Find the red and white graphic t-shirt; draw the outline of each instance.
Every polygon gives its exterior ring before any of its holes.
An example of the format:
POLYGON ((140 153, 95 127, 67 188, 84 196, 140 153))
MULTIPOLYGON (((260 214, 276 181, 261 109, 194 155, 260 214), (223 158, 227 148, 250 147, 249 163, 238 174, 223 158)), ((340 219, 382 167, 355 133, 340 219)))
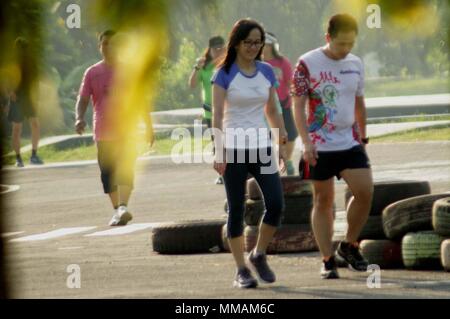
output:
POLYGON ((321 47, 301 56, 294 71, 292 86, 292 94, 296 96, 308 96, 309 100, 308 109, 308 130, 311 140, 319 151, 334 151, 347 150, 359 144, 357 133, 354 128, 355 120, 355 96, 363 96, 364 86, 364 67, 360 58, 352 54, 348 54, 344 59, 334 60, 326 56, 321 47))

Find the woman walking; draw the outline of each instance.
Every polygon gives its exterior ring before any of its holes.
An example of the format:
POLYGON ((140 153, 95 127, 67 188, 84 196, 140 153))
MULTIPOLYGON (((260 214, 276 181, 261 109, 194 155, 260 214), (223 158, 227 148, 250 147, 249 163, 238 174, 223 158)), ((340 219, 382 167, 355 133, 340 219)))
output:
POLYGON ((251 271, 252 268, 261 280, 272 284, 276 279, 275 275, 268 265, 265 252, 280 222, 284 206, 281 183, 271 142, 271 135, 266 123, 265 117, 273 130, 275 140, 280 146, 281 167, 284 167, 284 146, 287 140, 282 118, 275 105, 275 98, 277 81, 270 65, 260 61, 265 39, 265 31, 259 23, 250 19, 244 19, 236 22, 229 36, 226 55, 212 79, 213 87, 213 119, 214 141, 216 149, 214 167, 217 172, 224 177, 225 188, 229 205, 227 226, 229 243, 237 268, 234 286, 241 288, 254 288, 258 284, 251 271), (248 173, 253 175, 261 188, 265 203, 266 210, 260 226, 257 244, 254 250, 250 252, 246 263, 244 256, 243 220, 246 182, 248 173))

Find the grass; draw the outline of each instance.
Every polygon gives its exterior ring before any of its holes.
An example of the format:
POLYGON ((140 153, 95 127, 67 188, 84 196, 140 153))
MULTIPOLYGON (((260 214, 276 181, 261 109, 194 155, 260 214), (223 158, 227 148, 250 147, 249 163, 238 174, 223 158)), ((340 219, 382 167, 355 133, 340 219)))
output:
MULTIPOLYGON (((443 126, 432 128, 420 128, 403 132, 390 134, 379 137, 371 137, 371 143, 387 143, 410 142, 443 141, 450 141, 450 125, 443 125, 443 126)), ((47 163, 58 162, 86 160, 95 160, 97 152, 95 145, 87 145, 87 144, 75 148, 71 148, 62 150, 58 150, 54 145, 45 146, 40 148, 38 153, 43 160, 47 163)), ((151 155, 170 155, 175 145, 180 149, 180 141, 167 138, 163 138, 156 141, 151 151, 151 155)), ((145 143, 141 142, 137 145, 139 154, 142 155, 149 151, 148 147, 145 143)), ((3 165, 13 165, 15 160, 14 156, 3 158, 3 165)), ((31 152, 27 152, 22 154, 25 164, 28 163, 31 152)), ((191 152, 195 152, 194 143, 200 143, 199 138, 191 141, 191 152)), ((210 143, 210 140, 203 139, 201 144, 203 149, 210 143)), ((188 146, 189 144, 183 146, 188 146)), ((184 151, 189 151, 185 149, 184 151)))
MULTIPOLYGON (((95 160, 97 157, 97 150, 95 144, 86 144, 81 146, 62 150, 58 149, 53 145, 44 146, 39 148, 38 153, 45 163, 87 160, 95 160)), ((151 150, 150 151, 151 155, 170 155, 174 146, 182 142, 168 138, 163 138, 156 141, 151 150)), ((210 140, 203 139, 201 145, 199 139, 191 139, 191 151, 195 153, 195 142, 203 148, 211 142, 210 140)), ((138 142, 137 146, 139 155, 145 155, 149 150, 148 145, 143 142, 138 142)), ((15 156, 8 156, 3 158, 3 165, 13 165, 15 162, 15 156)), ((31 152, 26 152, 21 155, 25 164, 29 163, 29 159, 31 155, 31 152)), ((185 152, 189 152, 189 144, 185 145, 182 145, 188 148, 182 150, 185 152)))
POLYGON ((430 128, 420 128, 397 133, 390 134, 378 137, 371 138, 371 143, 386 143, 409 142, 415 142, 438 141, 450 141, 450 125, 445 125, 445 126, 430 128))
POLYGON ((366 80, 365 97, 372 97, 399 96, 408 95, 414 95, 433 94, 448 93, 450 85, 449 80, 445 78, 423 78, 419 79, 393 79, 371 80, 366 80))

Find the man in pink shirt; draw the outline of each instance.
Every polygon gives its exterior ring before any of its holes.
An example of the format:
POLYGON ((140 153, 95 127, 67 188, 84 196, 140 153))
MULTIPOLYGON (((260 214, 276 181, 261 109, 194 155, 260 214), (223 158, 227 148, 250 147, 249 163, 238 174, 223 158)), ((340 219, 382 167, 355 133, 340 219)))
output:
MULTIPOLYGON (((131 148, 126 147, 130 137, 123 134, 117 127, 119 111, 110 100, 113 89, 119 89, 113 86, 116 62, 114 46, 111 40, 115 33, 112 29, 102 33, 99 37, 99 48, 103 59, 86 70, 82 81, 76 106, 76 118, 75 129, 78 134, 82 134, 86 126, 84 116, 91 97, 93 101, 93 121, 94 139, 96 143, 98 160, 104 192, 108 194, 115 211, 109 225, 113 226, 126 225, 133 217, 127 207, 134 183, 134 164, 137 156, 135 146, 131 148)), ((143 114, 147 129, 147 136, 150 146, 154 139, 150 113, 143 114)))

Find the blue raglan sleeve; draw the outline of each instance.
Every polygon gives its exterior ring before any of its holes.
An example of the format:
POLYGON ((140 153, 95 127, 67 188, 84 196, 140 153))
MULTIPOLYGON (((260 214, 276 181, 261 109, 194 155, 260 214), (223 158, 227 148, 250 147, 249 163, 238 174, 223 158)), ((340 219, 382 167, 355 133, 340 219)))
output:
POLYGON ((211 79, 211 83, 219 86, 226 90, 228 89, 229 85, 229 78, 224 69, 222 68, 220 68, 214 73, 211 79))

